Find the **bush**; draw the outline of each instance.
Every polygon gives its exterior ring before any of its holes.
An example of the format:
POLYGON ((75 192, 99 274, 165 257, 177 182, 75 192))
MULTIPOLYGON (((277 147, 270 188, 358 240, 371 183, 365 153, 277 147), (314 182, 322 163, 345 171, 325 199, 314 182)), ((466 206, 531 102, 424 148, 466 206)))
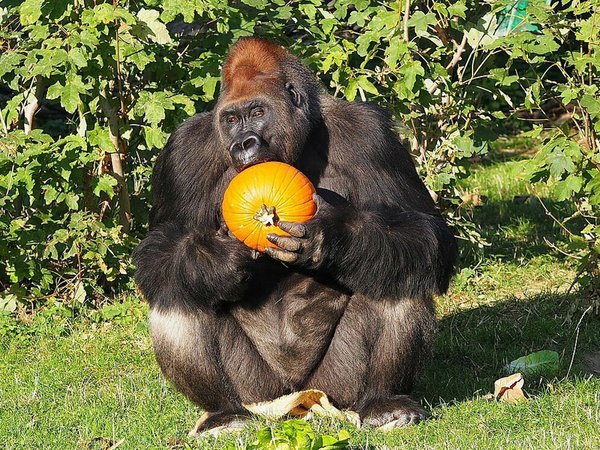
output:
POLYGON ((555 12, 542 1, 530 1, 523 31, 497 37, 497 20, 511 2, 424 1, 380 3, 367 0, 334 2, 245 0, 238 2, 175 0, 114 1, 8 0, 0 10, 0 226, 3 238, 0 247, 0 309, 13 310, 18 303, 36 306, 49 297, 58 297, 68 304, 92 300, 131 287, 130 253, 145 229, 150 195, 148 182, 153 160, 175 126, 197 111, 209 110, 218 90, 220 64, 230 45, 244 35, 272 37, 303 58, 336 97, 376 101, 390 107, 434 198, 461 237, 474 244, 483 243, 460 198, 457 182, 467 175, 472 159, 486 154, 488 145, 522 108, 539 109, 547 98, 559 96, 565 106, 575 104, 574 117, 581 131, 574 137, 570 127, 557 128, 536 163, 535 181, 559 178, 565 198, 573 198, 589 224, 581 235, 588 255, 597 250, 598 162, 598 11, 592 0, 570 4, 555 12))

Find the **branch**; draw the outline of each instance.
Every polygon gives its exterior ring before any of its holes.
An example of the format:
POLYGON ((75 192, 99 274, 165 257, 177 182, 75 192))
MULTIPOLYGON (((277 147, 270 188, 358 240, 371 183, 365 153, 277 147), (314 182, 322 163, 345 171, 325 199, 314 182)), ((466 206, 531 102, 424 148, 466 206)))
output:
POLYGON ((34 128, 34 117, 40 107, 40 101, 44 98, 46 91, 46 82, 39 76, 32 79, 32 85, 26 98, 27 102, 23 109, 23 113, 25 121, 24 126, 24 130, 25 134, 29 134, 34 128))
MULTIPOLYGON (((464 32, 462 40, 455 51, 452 59, 446 67, 446 70, 449 71, 458 64, 461 58, 467 43, 467 34, 464 32)), ((428 91, 431 95, 438 88, 443 78, 438 77, 434 82, 428 89, 428 91)))
POLYGON ((115 151, 110 153, 111 163, 113 174, 118 183, 119 203, 119 210, 121 223, 124 232, 129 232, 132 218, 129 195, 123 167, 122 156, 122 151, 126 146, 120 136, 119 121, 119 117, 117 111, 111 104, 105 91, 100 91, 99 102, 101 108, 106 118, 108 119, 110 140, 114 147, 115 151))

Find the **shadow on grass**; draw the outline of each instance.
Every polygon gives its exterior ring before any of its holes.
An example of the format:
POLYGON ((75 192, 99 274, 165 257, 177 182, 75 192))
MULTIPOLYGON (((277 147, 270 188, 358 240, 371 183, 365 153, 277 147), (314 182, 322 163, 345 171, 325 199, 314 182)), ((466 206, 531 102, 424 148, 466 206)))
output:
MULTIPOLYGON (((512 298, 491 306, 483 306, 451 314, 441 320, 439 334, 434 350, 434 357, 425 377, 415 393, 416 397, 423 398, 434 407, 443 403, 466 400, 493 391, 493 382, 504 375, 503 366, 514 359, 539 350, 556 350, 561 357, 561 372, 553 375, 561 377, 566 374, 572 355, 578 321, 589 303, 579 294, 558 294, 544 293, 521 299, 512 298)), ((576 364, 585 352, 600 349, 600 318, 589 313, 581 323, 575 360, 576 364)), ((530 391, 538 380, 529 380, 530 391)))
MULTIPOLYGON (((505 364, 521 356, 544 349, 555 350, 561 355, 562 371, 558 376, 565 376, 572 356, 577 324, 582 313, 590 304, 581 293, 561 294, 546 292, 520 298, 507 297, 490 305, 482 305, 466 310, 457 310, 442 319, 432 362, 415 394, 435 406, 445 402, 466 400, 492 391, 494 381, 505 375, 502 369, 505 364)), ((556 258, 554 264, 562 262, 557 251, 548 245, 548 241, 560 247, 568 243, 568 237, 535 197, 529 197, 522 201, 511 199, 492 200, 473 210, 473 221, 481 226, 483 237, 491 244, 482 251, 484 261, 517 262, 521 265, 534 258, 547 255, 556 258)), ((600 318, 589 313, 581 323, 576 358, 576 363, 583 352, 600 349, 600 318)), ((572 206, 566 203, 542 198, 544 206, 556 217, 565 217, 572 213, 572 206)), ((466 253, 461 263, 463 267, 473 267, 482 256, 466 253)), ((552 270, 552 265, 542 266, 538 261, 528 269, 534 277, 540 269, 552 270)), ((584 225, 574 220, 569 225, 573 230, 584 225)), ((516 281, 515 291, 523 287, 516 281)), ((485 294, 494 297, 491 290, 485 294)), ((524 279, 521 272, 518 279, 524 279)), ((533 384, 538 380, 528 380, 533 384)), ((489 303, 484 299, 480 303, 489 303)))
MULTIPOLYGON (((557 253, 548 243, 563 245, 567 243, 568 239, 565 233, 552 217, 548 214, 538 199, 532 196, 524 199, 498 200, 491 201, 474 209, 473 214, 473 222, 481 226, 481 234, 490 245, 484 249, 484 255, 502 260, 514 260, 520 258, 532 258, 538 256, 557 253)), ((566 217, 573 213, 572 206, 565 202, 559 202, 547 199, 542 199, 544 205, 554 217, 566 217)), ((474 255, 467 252, 461 265, 466 266, 474 265, 474 255)), ((569 226, 575 230, 583 226, 582 222, 574 220, 569 226)))

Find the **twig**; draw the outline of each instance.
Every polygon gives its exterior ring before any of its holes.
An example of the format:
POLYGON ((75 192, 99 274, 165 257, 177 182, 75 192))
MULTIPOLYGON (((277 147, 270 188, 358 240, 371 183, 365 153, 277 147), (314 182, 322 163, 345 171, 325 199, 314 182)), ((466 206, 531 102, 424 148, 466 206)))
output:
POLYGON ((577 260, 581 260, 581 257, 575 256, 577 255, 570 254, 561 249, 555 244, 549 240, 545 237, 544 238, 544 242, 551 248, 555 251, 567 257, 577 260))
POLYGON ((404 19, 403 21, 404 25, 404 40, 407 44, 409 41, 409 29, 408 24, 409 18, 410 4, 410 0, 406 0, 405 2, 404 19))
POLYGON ((3 112, 0 108, 0 121, 3 127, 4 133, 6 135, 8 135, 8 130, 4 117, 3 112))
POLYGON ((574 236, 574 234, 560 221, 551 213, 542 200, 539 195, 536 195, 536 197, 542 206, 545 211, 546 215, 550 216, 569 236, 574 236))
POLYGON ((574 344, 573 351, 569 367, 566 376, 566 378, 568 378, 570 374, 574 361, 577 347, 580 329, 581 324, 586 314, 592 309, 592 305, 590 305, 583 313, 576 327, 576 336, 574 344))
MULTIPOLYGON (((448 71, 458 64, 461 58, 465 48, 467 41, 467 35, 465 32, 461 41, 454 53, 453 57, 446 67, 447 72, 448 71)), ((428 89, 428 93, 432 94, 436 91, 440 84, 443 78, 438 77, 428 89)))

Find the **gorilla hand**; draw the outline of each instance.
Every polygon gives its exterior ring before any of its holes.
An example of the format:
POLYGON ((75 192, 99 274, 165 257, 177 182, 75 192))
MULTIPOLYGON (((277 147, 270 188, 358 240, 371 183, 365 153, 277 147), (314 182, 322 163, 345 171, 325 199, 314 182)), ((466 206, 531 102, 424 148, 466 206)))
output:
POLYGON ((267 239, 280 248, 266 247, 265 252, 271 257, 279 261, 312 269, 318 268, 323 264, 325 246, 327 238, 326 228, 331 229, 335 228, 334 224, 340 213, 340 209, 330 204, 317 195, 314 195, 318 205, 318 211, 314 218, 304 223, 289 222, 281 221, 278 225, 282 230, 288 232, 290 236, 280 236, 272 233, 267 235, 267 239))
MULTIPOLYGON (((240 242, 230 230, 224 222, 222 222, 220 227, 217 231, 216 236, 218 240, 223 244, 221 245, 227 245, 231 241, 240 242)), ((250 253, 252 260, 258 259, 262 254, 258 251, 251 248, 250 253)))

